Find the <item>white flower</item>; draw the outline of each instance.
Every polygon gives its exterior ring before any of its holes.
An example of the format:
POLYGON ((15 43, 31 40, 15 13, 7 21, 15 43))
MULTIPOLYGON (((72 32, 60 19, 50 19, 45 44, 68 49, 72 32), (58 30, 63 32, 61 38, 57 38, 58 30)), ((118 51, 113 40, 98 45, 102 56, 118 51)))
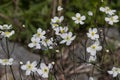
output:
POLYGON ((60 6, 58 6, 57 10, 60 11, 62 11, 64 9, 60 6))
POLYGON ((35 47, 35 49, 41 49, 40 40, 40 38, 38 38, 32 37, 31 40, 32 42, 27 45, 31 48, 35 47))
POLYGON ((66 45, 70 45, 72 41, 77 37, 75 36, 72 37, 72 32, 68 32, 70 33, 65 33, 61 35, 61 36, 63 40, 59 43, 61 44, 66 43, 66 45))
POLYGON ((51 39, 43 39, 41 42, 42 45, 47 48, 52 49, 53 47, 53 38, 49 38, 51 39))
POLYGON ((97 56, 91 56, 90 54, 89 61, 90 62, 95 62, 97 58, 95 57, 97 56))
POLYGON ((3 30, 8 30, 12 28, 12 25, 11 25, 3 24, 5 25, 0 25, 0 29, 3 30))
POLYGON ((68 27, 57 27, 55 30, 55 34, 58 35, 60 35, 67 32, 68 31, 68 27))
POLYGON ((26 70, 26 75, 30 75, 31 72, 36 72, 37 68, 36 69, 37 63, 36 61, 35 61, 31 63, 30 64, 30 60, 29 62, 28 60, 26 64, 21 66, 22 71, 23 70, 26 70))
POLYGON ((94 80, 94 78, 93 77, 89 77, 89 80, 94 80))
POLYGON ((91 16, 93 16, 93 12, 92 11, 88 11, 88 15, 91 16))
POLYGON ((105 21, 109 23, 107 24, 113 25, 113 23, 115 23, 119 22, 118 17, 116 14, 115 16, 105 17, 105 21))
POLYGON ((92 28, 94 29, 89 28, 89 33, 87 33, 87 35, 90 39, 95 40, 99 38, 99 35, 97 33, 97 28, 92 28))
POLYGON ((109 15, 114 15, 116 11, 117 10, 112 10, 108 7, 100 7, 100 11, 103 12, 104 12, 109 15))
POLYGON ((82 26, 84 24, 83 20, 87 19, 86 18, 85 16, 81 16, 81 14, 80 13, 76 13, 76 16, 71 18, 76 22, 74 23, 79 24, 79 22, 82 26))
POLYGON ((40 69, 37 70, 38 74, 44 78, 48 78, 49 71, 52 67, 52 64, 49 64, 47 67, 46 64, 42 63, 40 65, 40 69))
POLYGON ((108 71, 108 73, 112 75, 114 77, 116 77, 120 72, 120 68, 113 67, 112 70, 108 71))
POLYGON ((55 16, 52 20, 51 18, 51 23, 60 23, 64 20, 64 16, 59 17, 55 16))
POLYGON ((1 35, 8 38, 12 36, 15 32, 14 30, 10 31, 6 31, 4 32, 2 31, 1 35))
POLYGON ((46 32, 44 30, 43 32, 41 28, 38 28, 37 33, 34 35, 33 36, 41 39, 45 39, 45 36, 44 36, 46 32))
POLYGON ((11 58, 9 59, 0 59, 0 64, 3 65, 12 65, 14 60, 15 59, 11 58))
POLYGON ((51 23, 52 29, 56 30, 54 29, 58 28, 59 25, 56 23, 51 23))
POLYGON ((97 41, 89 47, 87 48, 87 52, 91 54, 92 56, 96 56, 96 51, 98 51, 102 50, 102 46, 99 46, 100 42, 99 44, 99 41, 97 41))
POLYGON ((104 0, 101 0, 101 2, 104 2, 104 0))

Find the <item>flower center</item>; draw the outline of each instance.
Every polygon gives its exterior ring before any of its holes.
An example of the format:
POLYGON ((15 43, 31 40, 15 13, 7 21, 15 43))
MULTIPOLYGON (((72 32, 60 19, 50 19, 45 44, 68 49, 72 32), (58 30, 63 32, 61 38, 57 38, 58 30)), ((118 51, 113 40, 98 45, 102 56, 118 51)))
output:
POLYGON ((71 37, 67 36, 66 40, 70 40, 70 38, 71 37))
POLYGON ((41 34, 41 33, 37 33, 37 34, 40 38, 41 34))
POLYGON ((5 31, 5 35, 9 35, 11 33, 7 31, 6 33, 5 31))
POLYGON ((58 23, 61 21, 59 19, 55 21, 58 23))
POLYGON ((65 32, 64 28, 62 31, 61 29, 61 33, 64 33, 65 32))
POLYGON ((113 17, 110 18, 112 22, 114 19, 113 17))
POLYGON ((92 46, 92 49, 96 49, 96 46, 92 46))
POLYGON ((33 66, 30 64, 28 64, 27 67, 27 69, 32 70, 33 66))
POLYGON ((81 19, 80 17, 77 18, 79 22, 81 19))
POLYGON ((44 73, 48 73, 48 69, 46 67, 43 71, 44 73))
POLYGON ((57 24, 53 24, 54 27, 57 27, 59 25, 57 24))
POLYGON ((96 33, 92 32, 91 35, 94 36, 95 34, 96 33))
POLYGON ((33 44, 37 44, 37 42, 35 41, 33 41, 33 44))
POLYGON ((8 59, 4 59, 2 60, 4 64, 5 63, 9 62, 8 59))

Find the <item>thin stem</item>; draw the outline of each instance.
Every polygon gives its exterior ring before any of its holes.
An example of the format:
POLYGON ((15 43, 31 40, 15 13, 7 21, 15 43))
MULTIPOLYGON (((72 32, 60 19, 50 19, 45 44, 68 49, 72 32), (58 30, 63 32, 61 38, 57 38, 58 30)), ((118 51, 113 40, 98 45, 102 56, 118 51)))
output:
POLYGON ((16 80, 14 74, 11 64, 10 67, 13 77, 14 80, 16 80))
POLYGON ((6 54, 7 56, 7 53, 2 43, 2 41, 0 42, 1 44, 1 46, 3 50, 6 54))
POLYGON ((15 47, 15 43, 14 42, 13 47, 10 53, 11 55, 14 51, 15 47))
POLYGON ((7 69, 5 64, 5 70, 6 80, 8 80, 7 77, 7 69))
POLYGON ((20 72, 21 68, 21 65, 19 65, 19 70, 20 80, 22 80, 21 71, 20 72))
POLYGON ((8 38, 6 38, 6 45, 8 57, 8 60, 10 58, 9 51, 8 40, 8 38))
POLYGON ((37 80, 35 78, 34 72, 32 75, 33 76, 33 80, 37 80))

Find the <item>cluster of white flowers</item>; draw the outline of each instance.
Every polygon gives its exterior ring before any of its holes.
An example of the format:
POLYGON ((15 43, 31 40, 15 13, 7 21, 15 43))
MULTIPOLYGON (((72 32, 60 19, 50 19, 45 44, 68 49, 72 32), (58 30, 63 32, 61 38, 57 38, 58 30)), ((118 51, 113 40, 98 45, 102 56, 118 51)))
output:
POLYGON ((10 30, 12 29, 12 25, 3 24, 5 25, 0 25, 0 29, 1 31, 0 32, 3 37, 7 37, 8 38, 12 36, 15 32, 14 30, 10 30))
POLYGON ((114 77, 116 77, 119 73, 120 75, 120 68, 114 67, 113 66, 112 70, 108 71, 108 73, 112 75, 114 77))
POLYGON ((105 20, 108 24, 113 25, 113 23, 115 23, 119 22, 118 18, 120 18, 116 15, 115 14, 116 10, 112 10, 108 7, 100 7, 100 11, 103 12, 105 12, 107 15, 107 17, 105 17, 105 20))
POLYGON ((87 18, 83 15, 82 17, 80 13, 76 13, 75 17, 72 17, 73 21, 74 20, 76 24, 80 24, 83 25, 85 23, 83 21, 87 18))
POLYGON ((33 73, 37 72, 40 76, 44 78, 48 78, 49 72, 51 68, 52 70, 52 65, 54 64, 50 63, 49 62, 48 67, 45 63, 41 63, 39 68, 37 68, 37 62, 35 61, 34 60, 31 64, 30 61, 26 61, 28 62, 26 64, 21 66, 21 69, 26 71, 26 73, 24 74, 29 75, 32 73, 33 73))
POLYGON ((60 18, 55 16, 52 20, 51 18, 51 25, 53 30, 55 31, 55 35, 60 37, 62 40, 61 42, 60 40, 60 44, 62 44, 66 43, 67 46, 69 46, 75 38, 77 36, 73 36, 72 32, 68 32, 68 27, 66 26, 62 27, 61 24, 61 23, 64 19, 64 18, 62 15, 60 18))
POLYGON ((8 58, 10 59, 0 59, 0 64, 3 65, 7 66, 8 65, 12 65, 14 60, 13 58, 8 58))
POLYGON ((37 49, 41 49, 43 47, 51 49, 54 47, 52 47, 53 45, 53 38, 47 39, 45 35, 47 33, 40 28, 38 28, 37 33, 33 35, 33 37, 31 39, 31 43, 30 43, 27 45, 31 48, 35 47, 33 48, 37 49))
POLYGON ((94 62, 96 59, 96 55, 97 51, 101 51, 102 50, 102 46, 100 46, 100 43, 98 39, 99 38, 99 34, 97 34, 97 28, 92 28, 94 29, 89 28, 89 33, 88 31, 87 35, 90 39, 96 41, 89 47, 87 47, 87 52, 90 53, 89 62, 94 62))

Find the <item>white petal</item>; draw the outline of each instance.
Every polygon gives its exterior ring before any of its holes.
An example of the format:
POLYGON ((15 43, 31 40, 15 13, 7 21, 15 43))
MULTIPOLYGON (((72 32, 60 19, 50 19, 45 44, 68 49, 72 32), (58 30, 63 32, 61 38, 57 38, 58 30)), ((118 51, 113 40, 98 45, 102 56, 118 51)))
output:
POLYGON ((115 72, 113 73, 113 77, 115 77, 119 74, 116 72, 115 72))
POLYGON ((85 23, 82 21, 80 21, 80 24, 83 25, 85 23))
POLYGON ((26 75, 30 75, 31 71, 27 70, 26 73, 26 75))
POLYGON ((41 76, 44 78, 48 78, 48 74, 46 73, 45 73, 41 76))
POLYGON ((79 22, 80 21, 76 20, 75 23, 78 24, 79 22))
POLYGON ((36 66, 37 64, 37 62, 35 61, 31 63, 33 64, 32 65, 36 66))
POLYGON ((40 69, 37 70, 37 71, 40 76, 43 74, 42 70, 40 69))
POLYGON ((109 74, 113 74, 113 71, 108 71, 109 74))
POLYGON ((41 70, 42 69, 46 67, 46 64, 45 63, 41 63, 40 66, 41 70))
POLYGON ((80 13, 76 13, 76 17, 80 17, 81 16, 80 13))
POLYGON ((87 17, 83 16, 82 15, 81 20, 85 20, 86 18, 87 17))
POLYGON ((66 45, 68 45, 68 47, 71 43, 71 41, 67 41, 66 45))
POLYGON ((28 46, 29 47, 31 48, 35 46, 34 45, 33 43, 29 43, 28 46))
POLYGON ((97 33, 97 28, 93 28, 93 32, 96 33, 97 33))
POLYGON ((105 8, 104 7, 100 7, 100 11, 105 12, 105 8))
POLYGON ((102 50, 102 46, 98 46, 97 48, 97 52, 98 51, 102 50))
POLYGON ((48 66, 49 69, 53 68, 53 64, 52 66, 51 62, 48 66))
POLYGON ((66 40, 63 40, 59 43, 62 44, 66 42, 66 40))
POLYGON ((76 17, 72 17, 72 20, 76 20, 76 17))
POLYGON ((26 70, 27 69, 26 65, 22 65, 21 68, 22 70, 26 70))

